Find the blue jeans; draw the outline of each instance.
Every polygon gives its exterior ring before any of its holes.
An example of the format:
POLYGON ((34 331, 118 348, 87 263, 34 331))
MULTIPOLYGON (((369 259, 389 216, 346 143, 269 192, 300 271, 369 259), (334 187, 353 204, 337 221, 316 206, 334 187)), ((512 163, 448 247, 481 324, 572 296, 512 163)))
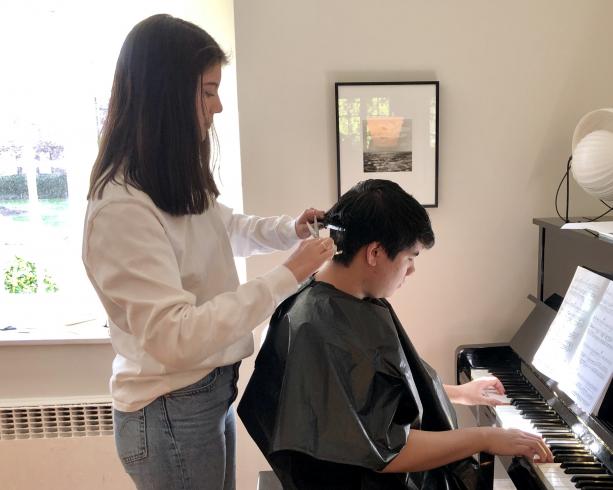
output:
POLYGON ((217 368, 198 382, 160 397, 142 409, 135 412, 114 411, 115 438, 117 451, 125 469, 139 490, 235 490, 235 414, 231 404, 237 396, 236 384, 238 369, 237 365, 217 368))

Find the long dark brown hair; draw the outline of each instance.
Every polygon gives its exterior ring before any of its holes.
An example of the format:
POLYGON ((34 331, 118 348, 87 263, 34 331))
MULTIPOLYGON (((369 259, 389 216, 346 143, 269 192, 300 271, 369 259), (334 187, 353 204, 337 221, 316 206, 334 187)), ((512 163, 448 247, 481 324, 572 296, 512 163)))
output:
POLYGON ((228 63, 227 56, 212 37, 196 25, 161 13, 139 22, 126 37, 117 62, 107 116, 100 138, 99 151, 91 173, 88 199, 101 198, 106 184, 117 181, 120 174, 126 183, 146 193, 159 208, 173 215, 198 214, 204 212, 219 194, 211 168, 211 131, 202 139, 197 113, 196 96, 202 73, 215 65, 228 63))

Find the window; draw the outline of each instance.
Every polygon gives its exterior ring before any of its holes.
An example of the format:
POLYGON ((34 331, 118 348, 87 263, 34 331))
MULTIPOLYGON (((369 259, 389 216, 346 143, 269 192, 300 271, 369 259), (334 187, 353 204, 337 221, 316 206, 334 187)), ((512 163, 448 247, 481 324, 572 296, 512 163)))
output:
MULTIPOLYGON (((0 79, 0 234, 0 328, 12 325, 22 328, 75 324, 95 319, 101 323, 104 313, 82 267, 81 256, 82 229, 90 171, 97 152, 97 137, 105 116, 116 59, 126 34, 136 22, 154 13, 167 12, 200 23, 191 10, 210 21, 203 7, 196 11, 196 2, 178 2, 141 0, 133 2, 110 1, 93 9, 87 2, 57 0, 44 2, 12 2, 2 8, 3 27, 0 31, 0 44, 12 47, 3 53, 3 75, 0 79)), ((241 209, 239 159, 224 157, 221 162, 226 192, 231 197, 228 205, 241 209)), ((229 124, 238 129, 235 92, 225 99, 224 132, 229 124)), ((224 154, 224 141, 232 141, 235 145, 228 153, 236 158, 237 134, 220 139, 222 158, 224 154)), ((232 65, 223 72, 232 83, 235 71, 232 65)), ((222 10, 211 1, 213 13, 219 16, 222 10)))

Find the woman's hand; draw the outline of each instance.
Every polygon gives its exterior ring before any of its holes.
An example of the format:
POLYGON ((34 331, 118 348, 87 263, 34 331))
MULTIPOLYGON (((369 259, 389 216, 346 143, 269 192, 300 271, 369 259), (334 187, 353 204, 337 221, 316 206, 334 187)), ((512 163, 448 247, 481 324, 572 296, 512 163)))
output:
POLYGON ((325 238, 303 240, 286 261, 284 264, 294 275, 298 283, 301 283, 318 270, 326 261, 331 259, 336 252, 336 247, 333 241, 329 236, 325 238))
POLYGON ((458 386, 452 385, 445 385, 444 387, 450 399, 453 403, 465 405, 487 405, 492 406, 506 404, 503 402, 489 395, 493 394, 505 395, 504 387, 499 379, 493 376, 487 376, 458 386))
POLYGON ((496 455, 519 456, 524 456, 530 460, 537 459, 538 462, 544 463, 553 461, 553 456, 550 450, 540 436, 532 434, 516 429, 507 429, 491 427, 482 427, 485 452, 496 455))
POLYGON ((302 213, 296 220, 295 225, 295 230, 298 237, 302 239, 308 238, 310 234, 307 224, 307 222, 312 224, 316 215, 318 220, 322 220, 324 218, 325 212, 314 208, 309 208, 302 213))

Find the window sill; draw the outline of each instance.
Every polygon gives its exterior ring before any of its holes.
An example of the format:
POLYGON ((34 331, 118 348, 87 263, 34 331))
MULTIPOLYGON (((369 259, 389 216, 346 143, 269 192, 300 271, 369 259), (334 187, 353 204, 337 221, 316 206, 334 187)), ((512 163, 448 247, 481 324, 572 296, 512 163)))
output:
POLYGON ((0 294, 0 346, 66 344, 101 344, 110 343, 109 329, 105 325, 106 315, 100 305, 73 291, 63 291, 51 294, 45 293, 23 294, 0 294))
POLYGON ((78 344, 106 344, 110 343, 109 329, 102 324, 105 322, 98 320, 71 325, 50 325, 42 327, 18 327, 14 330, 10 330, 0 331, 0 347, 5 346, 27 345, 78 344))

